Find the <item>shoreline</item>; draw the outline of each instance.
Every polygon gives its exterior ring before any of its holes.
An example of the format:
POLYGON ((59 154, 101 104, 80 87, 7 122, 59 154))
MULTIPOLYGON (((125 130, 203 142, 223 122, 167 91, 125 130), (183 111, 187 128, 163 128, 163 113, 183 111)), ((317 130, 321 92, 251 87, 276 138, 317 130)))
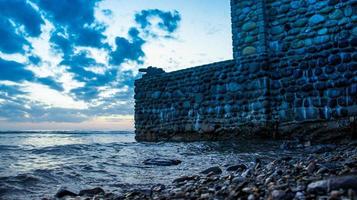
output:
POLYGON ((59 190, 53 199, 75 199, 106 199, 110 200, 129 199, 252 199, 352 199, 357 199, 357 141, 352 141, 348 143, 336 145, 332 144, 311 145, 310 143, 301 144, 296 142, 287 142, 282 144, 280 148, 298 152, 291 156, 281 156, 272 161, 268 161, 263 158, 257 158, 255 162, 249 163, 239 163, 229 166, 212 166, 211 168, 204 170, 199 174, 193 174, 189 176, 178 177, 172 181, 169 185, 153 184, 151 188, 134 188, 120 194, 106 193, 102 188, 95 188, 83 190, 77 194, 68 190, 59 190))

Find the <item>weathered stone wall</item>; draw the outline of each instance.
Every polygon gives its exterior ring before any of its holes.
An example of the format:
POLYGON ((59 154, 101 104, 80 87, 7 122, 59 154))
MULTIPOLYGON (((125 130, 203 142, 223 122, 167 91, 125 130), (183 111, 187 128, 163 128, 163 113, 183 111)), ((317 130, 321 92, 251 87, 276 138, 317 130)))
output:
POLYGON ((295 134, 304 135, 325 127, 325 132, 335 127, 350 131, 349 127, 357 113, 357 19, 357 0, 231 0, 232 29, 234 60, 216 63, 169 73, 162 72, 144 76, 135 82, 135 124, 137 139, 150 141, 161 140, 182 140, 215 139, 238 135, 263 134, 275 135, 279 133, 288 135, 295 134), (301 123, 305 123, 301 132, 301 123))
POLYGON ((357 30, 356 1, 328 0, 267 0, 268 26, 268 35, 269 63, 271 70, 271 98, 273 119, 283 122, 314 120, 329 120, 348 116, 356 113, 357 81, 357 54, 356 50, 357 40, 357 30))

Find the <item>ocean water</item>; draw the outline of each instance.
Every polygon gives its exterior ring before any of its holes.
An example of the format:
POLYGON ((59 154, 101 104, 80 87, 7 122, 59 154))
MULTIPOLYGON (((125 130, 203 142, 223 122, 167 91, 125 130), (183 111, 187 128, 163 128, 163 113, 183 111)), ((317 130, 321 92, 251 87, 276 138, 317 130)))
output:
POLYGON ((86 189, 94 187, 101 187, 107 191, 118 193, 135 188, 148 188, 156 183, 169 184, 174 179, 180 176, 197 174, 201 171, 212 166, 220 166, 224 169, 228 165, 243 163, 250 164, 258 157, 267 160, 273 160, 279 154, 290 154, 279 149, 278 143, 274 142, 222 142, 163 143, 139 143, 135 141, 133 133, 126 132, 7 132, 1 132, 0 137, 0 199, 41 199, 45 197, 52 197, 60 187, 66 187, 71 190, 77 192, 82 189, 86 189), (161 158, 180 159, 182 163, 176 166, 148 166, 143 164, 143 160, 157 157, 161 158))

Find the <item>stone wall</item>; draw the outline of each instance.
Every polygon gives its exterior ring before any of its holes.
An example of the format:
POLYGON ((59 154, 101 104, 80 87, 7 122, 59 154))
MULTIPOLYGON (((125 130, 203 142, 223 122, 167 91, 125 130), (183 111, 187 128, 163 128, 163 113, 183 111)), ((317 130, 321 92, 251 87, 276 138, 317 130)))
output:
POLYGON ((135 82, 135 124, 137 139, 149 141, 164 140, 181 140, 216 139, 249 135, 267 135, 275 137, 279 134, 285 136, 297 135, 307 137, 307 135, 332 133, 332 136, 342 136, 336 132, 350 133, 357 131, 351 129, 357 115, 357 9, 357 0, 231 0, 232 29, 234 60, 215 63, 169 73, 162 72, 144 76, 135 82))
POLYGON ((268 22, 268 37, 269 63, 271 70, 271 91, 272 113, 274 119, 283 122, 313 120, 329 120, 335 118, 346 117, 356 113, 357 67, 357 30, 356 1, 322 0, 301 0, 287 1, 267 0, 268 22))

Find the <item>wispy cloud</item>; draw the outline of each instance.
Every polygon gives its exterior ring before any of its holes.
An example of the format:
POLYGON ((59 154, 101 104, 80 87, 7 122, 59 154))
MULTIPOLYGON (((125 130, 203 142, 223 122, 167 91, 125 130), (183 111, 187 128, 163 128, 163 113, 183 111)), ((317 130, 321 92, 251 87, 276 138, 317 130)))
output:
MULTIPOLYGON (((130 68, 123 66, 134 65, 142 65, 145 61, 144 45, 150 40, 161 38, 171 38, 178 28, 181 18, 180 14, 176 11, 165 11, 154 9, 140 11, 133 17, 134 23, 125 35, 118 35, 113 38, 106 35, 106 30, 109 25, 96 19, 95 12, 101 0, 63 0, 59 1, 47 0, 16 0, 12 1, 0 0, 0 52, 0 119, 15 122, 83 122, 94 118, 99 119, 115 119, 125 116, 126 121, 133 113, 134 80, 140 76, 130 68), (43 54, 39 48, 34 49, 32 43, 37 39, 35 46, 39 46, 39 40, 48 44, 51 53, 43 54), (20 54, 23 60, 15 59, 9 60, 8 56, 20 54), (95 52, 100 52, 102 59, 98 60, 95 52), (51 54, 56 58, 51 61, 51 54)), ((101 10, 107 16, 112 16, 112 10, 101 10)))
POLYGON ((135 15, 135 21, 139 24, 141 29, 143 30, 149 35, 156 37, 158 36, 157 33, 153 32, 154 27, 155 28, 159 28, 158 29, 166 32, 165 37, 171 37, 171 34, 175 32, 177 29, 181 20, 181 16, 178 11, 169 12, 171 11, 166 12, 158 9, 149 9, 147 10, 143 10, 135 15))

